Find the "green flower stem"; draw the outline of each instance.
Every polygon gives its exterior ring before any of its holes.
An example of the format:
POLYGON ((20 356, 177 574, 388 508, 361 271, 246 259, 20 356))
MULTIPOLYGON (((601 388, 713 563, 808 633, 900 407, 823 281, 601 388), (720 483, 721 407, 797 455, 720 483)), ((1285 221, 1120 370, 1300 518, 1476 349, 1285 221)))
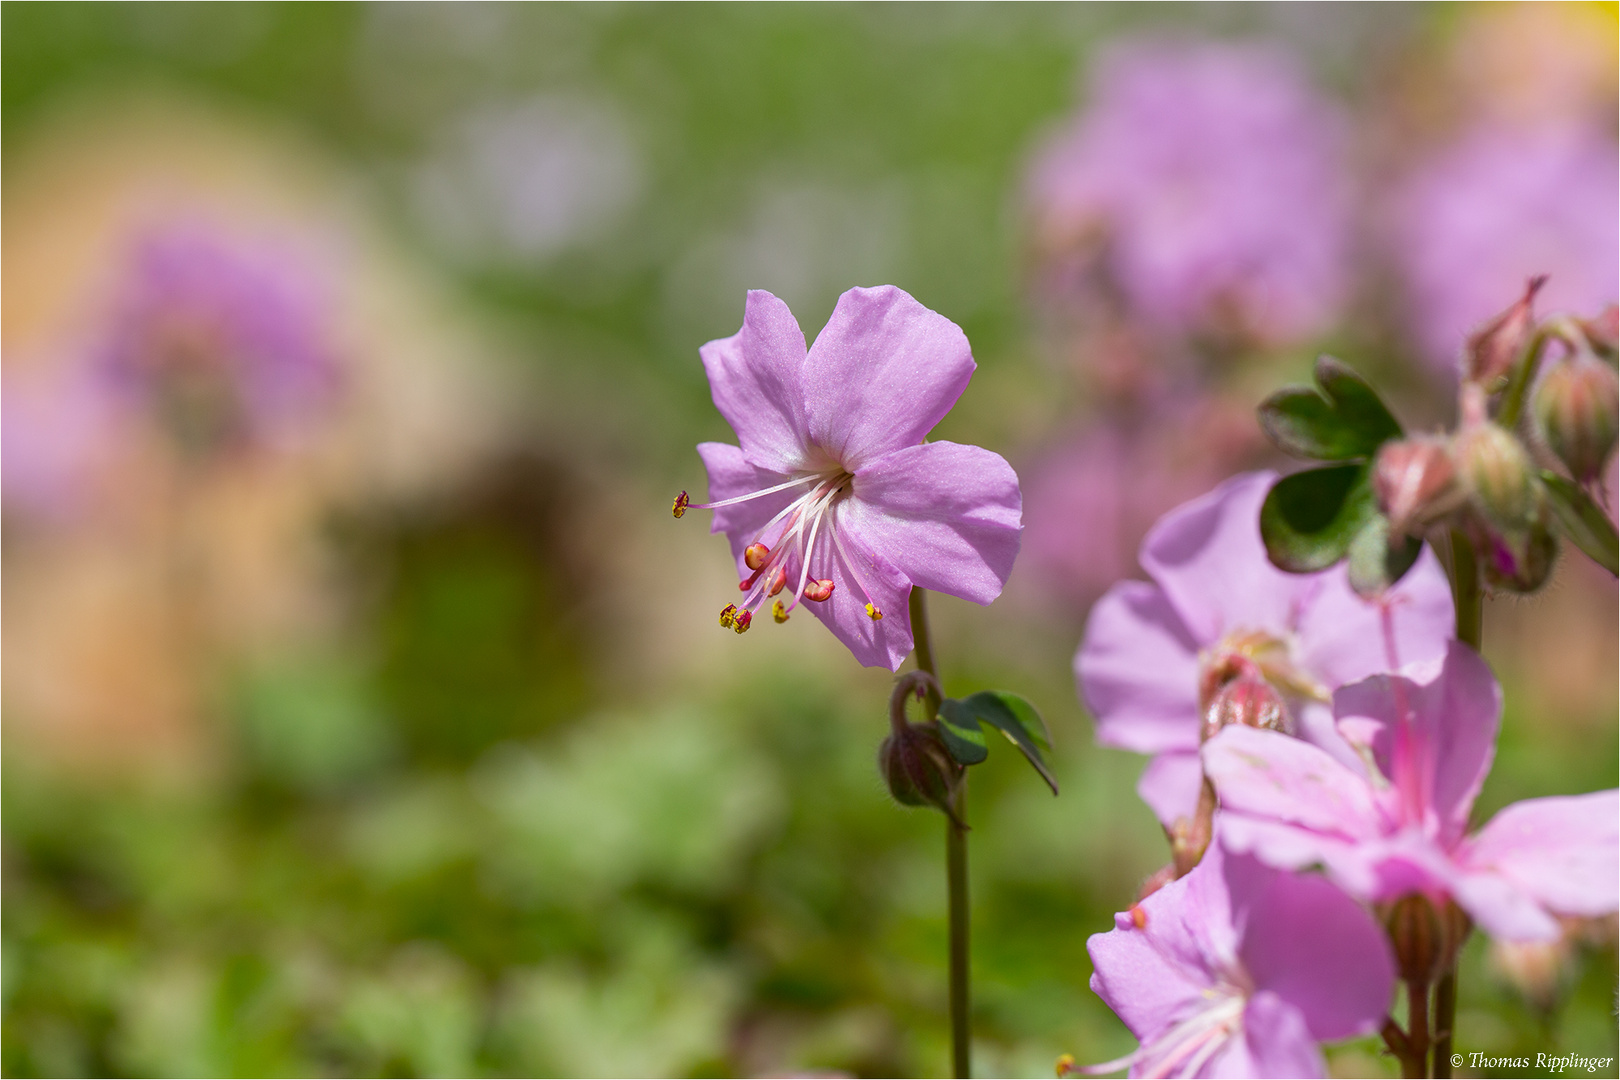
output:
MULTIPOLYGON (((954 819, 946 814, 946 840, 949 935, 949 999, 954 1077, 965 1078, 971 1075, 969 924, 970 911, 967 872, 966 826, 957 822, 965 822, 965 796, 966 778, 965 773, 954 796, 954 819)), ((938 679, 927 616, 925 590, 914 586, 910 594, 909 611, 918 669, 938 679)), ((939 690, 930 686, 924 702, 926 718, 931 721, 937 717, 940 701, 939 690)))
MULTIPOLYGON (((1478 651, 1482 648, 1482 598, 1477 562, 1471 541, 1458 530, 1450 533, 1451 547, 1450 566, 1456 618, 1456 637, 1478 651)), ((1460 940, 1452 951, 1452 959, 1438 979, 1435 994, 1433 1051, 1431 1076, 1450 1077, 1457 990, 1457 958, 1461 950, 1460 940)))

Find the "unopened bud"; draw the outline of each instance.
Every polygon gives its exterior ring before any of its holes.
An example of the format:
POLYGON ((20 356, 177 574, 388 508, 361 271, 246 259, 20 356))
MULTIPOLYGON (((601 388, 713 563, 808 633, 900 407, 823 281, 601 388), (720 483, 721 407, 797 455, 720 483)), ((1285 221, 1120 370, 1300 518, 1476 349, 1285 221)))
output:
POLYGON ((1539 515, 1528 526, 1504 529, 1476 520, 1468 530, 1486 583, 1495 590, 1519 593, 1535 592, 1549 579, 1559 551, 1558 539, 1543 515, 1539 515))
POLYGON ((1532 462, 1518 438, 1500 425, 1488 421, 1466 426, 1457 434, 1453 447, 1453 457, 1463 485, 1482 514, 1498 527, 1518 528, 1527 525, 1536 504, 1532 462))
POLYGON ((1536 390, 1531 407, 1540 431, 1548 446, 1583 484, 1598 475, 1616 443, 1620 388, 1614 367, 1583 348, 1545 373, 1536 390))
POLYGON ((1572 950, 1569 938, 1566 933, 1550 941, 1512 941, 1492 940, 1489 958, 1490 966, 1498 976, 1518 990, 1539 1012, 1548 1013, 1557 1005, 1571 969, 1572 950))
POLYGON ((879 748, 879 766, 892 796, 900 803, 910 806, 934 806, 955 820, 954 794, 965 769, 951 757, 933 724, 908 724, 893 729, 879 748))
POLYGON ((1576 321, 1592 348, 1601 355, 1614 358, 1620 349, 1620 307, 1610 304, 1599 315, 1591 319, 1581 319, 1576 321))
POLYGON ((1389 519, 1392 532, 1401 533, 1421 530, 1457 508, 1465 499, 1446 440, 1431 436, 1418 436, 1412 438, 1387 442, 1379 450, 1370 480, 1381 510, 1389 519))
POLYGON ((1288 729, 1286 706, 1279 691, 1258 673, 1250 672, 1239 676, 1218 689, 1205 710, 1200 740, 1206 741, 1226 726, 1237 725, 1282 732, 1288 729))
POLYGON ((1531 278, 1522 297, 1488 322, 1468 338, 1464 352, 1463 375, 1465 380, 1478 383, 1493 392, 1502 386, 1527 345, 1534 329, 1533 303, 1535 296, 1548 279, 1544 275, 1531 278))
POLYGON ((1414 893, 1402 897, 1390 905, 1384 922, 1396 956, 1399 973, 1402 981, 1426 988, 1440 972, 1447 956, 1447 933, 1440 914, 1426 896, 1414 893))
POLYGON ((770 552, 766 545, 756 542, 746 547, 743 554, 745 564, 749 570, 757 572, 763 568, 769 560, 770 552))

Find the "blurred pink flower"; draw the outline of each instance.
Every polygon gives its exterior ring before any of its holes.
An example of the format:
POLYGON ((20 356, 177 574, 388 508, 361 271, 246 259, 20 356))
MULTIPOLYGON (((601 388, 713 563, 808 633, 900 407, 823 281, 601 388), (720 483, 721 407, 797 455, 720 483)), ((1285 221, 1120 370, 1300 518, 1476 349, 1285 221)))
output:
POLYGON ((1039 153, 1029 178, 1027 195, 1044 248, 1097 247, 1105 280, 1074 283, 1079 288, 1116 290, 1133 317, 1183 333, 1234 330, 1266 340, 1294 340, 1321 331, 1336 318, 1346 291, 1350 196, 1343 151, 1345 123, 1339 111, 1315 93, 1290 55, 1262 45, 1135 43, 1114 46, 1097 61, 1089 106, 1039 153))
POLYGON ((1335 730, 1327 701, 1335 688, 1389 668, 1389 649, 1405 660, 1439 657, 1453 633, 1453 609, 1448 579, 1429 550, 1379 604, 1365 601, 1350 588, 1345 566, 1303 576, 1280 571, 1269 562, 1259 530, 1259 510, 1276 474, 1261 471, 1237 477, 1162 517, 1143 542, 1139 560, 1153 582, 1120 581, 1092 610, 1074 666, 1080 694, 1095 718, 1099 743, 1156 755, 1139 782, 1138 792, 1167 826, 1193 813, 1201 784, 1200 727, 1211 684, 1230 664, 1252 667, 1284 696, 1297 735, 1350 762, 1355 754, 1335 730))
POLYGON ((6 369, 0 402, 0 468, 5 504, 44 518, 65 518, 80 507, 99 465, 117 438, 118 411, 105 386, 82 365, 43 365, 6 369))
POLYGON ((316 268, 263 241, 250 243, 198 224, 177 224, 149 233, 137 243, 94 364, 119 395, 147 410, 187 448, 196 449, 241 440, 275 444, 297 435, 331 398, 338 385, 339 369, 327 333, 328 311, 316 268))
POLYGON ((745 631, 765 601, 790 588, 772 607, 779 622, 803 601, 863 665, 897 669, 913 646, 907 601, 913 585, 987 604, 1001 593, 1019 548, 1021 502, 1017 476, 1002 457, 979 447, 923 440, 964 391, 976 366, 961 328, 893 286, 847 290, 810 350, 788 306, 765 291, 749 291, 742 329, 730 338, 709 342, 700 350, 716 405, 742 444, 704 443, 697 448, 709 473, 711 503, 701 506, 677 498, 676 516, 690 506, 717 510, 711 531, 727 533, 742 578, 742 599, 722 611, 722 625, 745 631))
POLYGON ((1500 126, 1479 129, 1432 157, 1408 178, 1397 195, 1389 242, 1407 284, 1410 316, 1420 345, 1434 365, 1454 366, 1467 333, 1499 311, 1534 275, 1551 275, 1537 302, 1542 311, 1561 309, 1591 315, 1620 296, 1620 170, 1614 138, 1599 131, 1568 125, 1538 130, 1500 126))
POLYGON ((1141 1041, 1139 1049, 1125 1058, 1083 1070, 1095 1074, 1130 1067, 1132 1076, 1196 1076, 1305 1077, 1326 1075, 1318 1043, 1375 1032, 1387 1010, 1394 981, 1394 963, 1381 929, 1361 907, 1325 879, 1270 870, 1249 856, 1225 853, 1217 843, 1189 874, 1168 884, 1116 918, 1115 930, 1090 937, 1087 947, 1095 968, 1090 985, 1141 1041))
POLYGON ((1340 886, 1364 901, 1381 901, 1419 892, 1438 904, 1450 897, 1491 935, 1510 940, 1552 940, 1562 932, 1557 916, 1606 916, 1620 907, 1620 793, 1613 789, 1575 797, 1534 798, 1506 807, 1473 836, 1467 833, 1469 814, 1491 765, 1501 713, 1501 691, 1485 662, 1466 645, 1454 642, 1442 662, 1409 665, 1409 675, 1380 675, 1340 689, 1333 700, 1339 728, 1367 759, 1346 764, 1305 743, 1241 726, 1225 729, 1204 746, 1203 762, 1221 801, 1217 832, 1231 851, 1249 852, 1272 866, 1296 869, 1320 863, 1340 886))

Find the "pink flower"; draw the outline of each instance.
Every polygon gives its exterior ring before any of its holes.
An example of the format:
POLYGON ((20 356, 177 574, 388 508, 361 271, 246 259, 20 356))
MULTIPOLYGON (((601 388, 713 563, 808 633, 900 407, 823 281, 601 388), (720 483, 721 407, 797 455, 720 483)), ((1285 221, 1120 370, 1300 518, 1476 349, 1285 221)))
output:
POLYGON ((1326 1075, 1317 1043, 1374 1032, 1384 1016, 1393 986, 1394 963, 1380 927, 1352 900, 1323 878, 1275 871, 1246 856, 1224 853, 1217 843, 1188 875, 1168 884, 1116 918, 1115 930, 1092 936, 1087 946, 1095 968, 1090 985, 1140 1040, 1142 1046, 1128 1057, 1085 1070, 1097 1074, 1130 1066, 1132 1076, 1204 1076, 1301 1077, 1326 1075))
POLYGON ((1336 316, 1345 296, 1350 233, 1344 117, 1313 91, 1291 55, 1265 46, 1138 41, 1115 46, 1097 61, 1089 107, 1039 154, 1029 180, 1029 202, 1048 246, 1100 243, 1107 276, 1132 311, 1147 323, 1185 332, 1206 330, 1232 320, 1266 340, 1292 340, 1319 331, 1336 316))
POLYGON ((727 533, 742 578, 740 602, 725 605, 720 622, 742 633, 768 599, 779 623, 804 601, 863 665, 897 669, 913 646, 907 601, 913 584, 988 605, 1000 593, 1019 549, 1021 501, 1017 477, 1004 458, 977 447, 923 440, 963 392, 976 366, 962 330, 893 285, 848 290, 808 353, 799 326, 784 302, 764 291, 749 291, 743 325, 736 335, 704 345, 701 352, 716 406, 737 434, 740 446, 707 442, 697 447, 709 474, 710 503, 699 506, 677 498, 676 517, 690 505, 717 510, 711 531, 727 533))
POLYGON ((1294 868, 1320 863, 1350 894, 1372 902, 1419 892, 1437 903, 1450 897, 1493 936, 1510 940, 1552 939, 1561 932, 1556 917, 1612 914, 1620 903, 1620 791, 1524 800, 1501 811, 1477 834, 1466 833, 1470 810, 1490 767, 1501 710, 1501 692, 1485 661, 1465 645, 1453 643, 1443 661, 1408 666, 1409 675, 1382 675, 1342 688, 1333 699, 1339 728, 1367 759, 1349 765, 1310 745, 1257 730, 1228 729, 1206 743, 1203 762, 1222 802, 1217 829, 1230 850, 1249 852, 1273 866, 1294 868))
POLYGON ((1081 695, 1095 718, 1099 743, 1155 755, 1137 788, 1165 825, 1193 813, 1201 781, 1198 755, 1202 712, 1223 674, 1248 671, 1262 676, 1283 695, 1294 733, 1350 763, 1355 754, 1335 731, 1328 705, 1334 688, 1390 668, 1390 648, 1404 661, 1438 656, 1453 633, 1453 607, 1446 577, 1429 550, 1381 603, 1369 603, 1352 592, 1343 566, 1307 576, 1285 573, 1269 563, 1259 532, 1259 510, 1275 474, 1258 472, 1242 475, 1163 516, 1144 539, 1139 559, 1153 582, 1126 581, 1118 584, 1094 606, 1074 665, 1081 695))

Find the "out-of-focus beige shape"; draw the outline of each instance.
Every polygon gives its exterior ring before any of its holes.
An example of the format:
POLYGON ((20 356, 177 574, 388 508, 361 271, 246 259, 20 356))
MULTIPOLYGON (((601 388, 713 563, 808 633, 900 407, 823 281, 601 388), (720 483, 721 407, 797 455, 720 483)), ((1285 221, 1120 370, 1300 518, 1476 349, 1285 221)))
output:
POLYGON ((1596 120, 1612 126, 1620 57, 1616 4, 1584 2, 1580 3, 1513 3, 1468 5, 1450 51, 1449 66, 1460 89, 1477 109, 1495 120, 1537 126, 1560 122, 1596 120))
POLYGON ((7 379, 31 368, 81 363, 102 335, 137 238, 170 225, 202 226, 235 243, 273 242, 305 254, 329 291, 330 343, 342 371, 334 406, 291 448, 259 447, 188 463, 154 425, 122 424, 109 436, 81 511, 60 521, 7 520, 4 696, 6 747, 106 767, 146 763, 187 769, 211 758, 207 708, 219 674, 236 661, 292 644, 310 647, 341 618, 346 596, 333 582, 317 529, 333 508, 410 498, 452 483, 512 435, 516 399, 488 361, 489 347, 458 326, 457 314, 429 283, 409 271, 368 224, 361 190, 322 163, 297 137, 228 118, 179 99, 123 97, 78 101, 9 155, 3 190, 3 295, 0 336, 7 379))

